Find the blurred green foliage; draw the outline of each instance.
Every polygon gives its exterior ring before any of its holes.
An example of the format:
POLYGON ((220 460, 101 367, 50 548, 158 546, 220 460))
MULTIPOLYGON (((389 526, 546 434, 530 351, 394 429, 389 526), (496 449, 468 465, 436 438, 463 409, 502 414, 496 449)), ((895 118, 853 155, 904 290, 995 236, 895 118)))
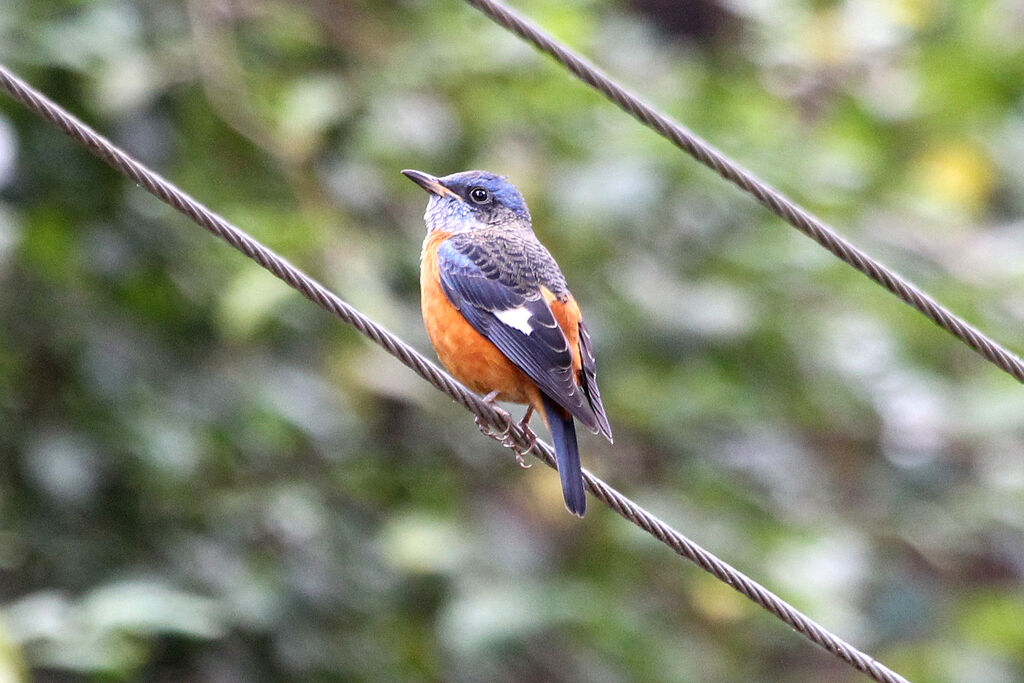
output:
MULTIPOLYGON (((430 351, 418 314, 417 261, 425 196, 397 172, 409 166, 440 174, 479 167, 509 175, 529 200, 538 234, 560 261, 593 330, 615 446, 584 437, 585 464, 672 524, 914 681, 1011 681, 1024 679, 1024 393, 1019 385, 456 0, 192 0, 175 4, 153 0, 0 0, 0 59, 62 104, 421 349, 430 351)), ((3 96, 0 103, 0 680, 142 680, 767 681, 862 680, 857 674, 596 504, 582 523, 565 514, 552 471, 516 468, 512 455, 477 435, 471 419, 388 356, 144 193, 3 96)), ((1018 0, 699 0, 521 0, 516 6, 1000 340, 1024 349, 1024 8, 1018 0)))

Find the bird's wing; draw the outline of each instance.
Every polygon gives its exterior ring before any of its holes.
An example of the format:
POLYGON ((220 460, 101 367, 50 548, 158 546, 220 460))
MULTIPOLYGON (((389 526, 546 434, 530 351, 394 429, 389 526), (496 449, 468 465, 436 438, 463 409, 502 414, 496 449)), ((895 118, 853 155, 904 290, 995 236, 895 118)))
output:
POLYGON ((475 329, 490 341, 532 380, 536 383, 542 392, 578 419, 589 429, 598 431, 600 422, 583 388, 578 384, 572 366, 572 357, 566 337, 554 317, 537 284, 523 283, 515 287, 503 282, 503 265, 488 252, 448 239, 438 248, 438 264, 442 289, 451 303, 475 329))
POLYGON ((596 362, 589 333, 582 319, 579 324, 581 358, 582 362, 582 387, 596 416, 598 430, 611 442, 613 436, 601 398, 596 379, 596 362))

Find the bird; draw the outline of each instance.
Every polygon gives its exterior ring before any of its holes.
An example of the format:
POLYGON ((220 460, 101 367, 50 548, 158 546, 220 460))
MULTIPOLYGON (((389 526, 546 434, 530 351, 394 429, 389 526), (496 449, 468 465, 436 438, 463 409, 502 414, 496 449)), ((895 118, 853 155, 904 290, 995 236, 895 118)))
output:
MULTIPOLYGON (((597 384, 593 343, 578 306, 555 259, 534 234, 530 212, 520 191, 505 177, 477 169, 440 177, 407 168, 402 173, 430 194, 424 217, 427 231, 421 253, 421 308, 426 330, 440 361, 456 379, 491 403, 496 400, 528 405, 520 425, 532 436, 528 423, 534 411, 540 414, 551 435, 565 504, 569 512, 583 518, 586 501, 574 421, 612 441, 613 436, 597 384)), ((516 452, 522 465, 522 452, 516 452)))

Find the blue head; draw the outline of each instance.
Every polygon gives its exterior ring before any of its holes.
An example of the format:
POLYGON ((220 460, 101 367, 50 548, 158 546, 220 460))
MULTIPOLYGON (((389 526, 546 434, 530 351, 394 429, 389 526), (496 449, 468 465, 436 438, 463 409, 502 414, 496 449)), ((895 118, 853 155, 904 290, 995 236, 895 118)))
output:
POLYGON ((530 229, 530 214, 521 194, 506 178, 488 172, 475 170, 458 173, 439 178, 423 172, 408 169, 401 172, 431 194, 424 217, 429 231, 442 230, 449 232, 462 232, 482 227, 494 226, 530 229))

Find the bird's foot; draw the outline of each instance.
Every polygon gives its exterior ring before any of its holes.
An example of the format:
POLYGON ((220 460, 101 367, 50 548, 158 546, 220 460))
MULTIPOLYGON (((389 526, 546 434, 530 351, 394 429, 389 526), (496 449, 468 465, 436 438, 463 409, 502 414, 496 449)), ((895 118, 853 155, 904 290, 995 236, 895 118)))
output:
POLYGON ((475 423, 482 434, 499 442, 505 447, 513 450, 518 464, 524 468, 530 468, 530 464, 525 462, 525 457, 535 448, 537 437, 527 424, 532 413, 532 405, 528 410, 523 419, 519 424, 520 428, 524 431, 528 440, 528 445, 524 447, 511 435, 512 421, 507 412, 493 405, 499 392, 493 390, 483 398, 484 402, 491 405, 509 420, 507 426, 501 430, 497 430, 487 424, 478 416, 474 418, 475 423))
MULTIPOLYGON (((474 421, 478 428, 484 435, 501 442, 508 438, 511 428, 511 420, 509 419, 509 425, 504 430, 498 431, 491 427, 480 416, 475 416, 474 421)), ((499 392, 493 390, 481 400, 491 406, 497 411, 507 418, 510 418, 507 412, 494 404, 496 398, 499 392)))
POLYGON ((518 463, 523 468, 528 468, 532 465, 525 462, 524 457, 534 450, 537 442, 537 437, 528 424, 533 412, 533 406, 529 405, 527 410, 519 425, 524 432, 528 441, 528 445, 524 448, 517 443, 512 446, 518 463))
POLYGON ((536 445, 537 439, 536 435, 527 425, 520 423, 520 425, 526 433, 528 441, 528 445, 524 448, 517 443, 513 442, 509 447, 513 448, 517 462, 521 468, 530 468, 533 464, 525 462, 524 457, 532 452, 536 445))

